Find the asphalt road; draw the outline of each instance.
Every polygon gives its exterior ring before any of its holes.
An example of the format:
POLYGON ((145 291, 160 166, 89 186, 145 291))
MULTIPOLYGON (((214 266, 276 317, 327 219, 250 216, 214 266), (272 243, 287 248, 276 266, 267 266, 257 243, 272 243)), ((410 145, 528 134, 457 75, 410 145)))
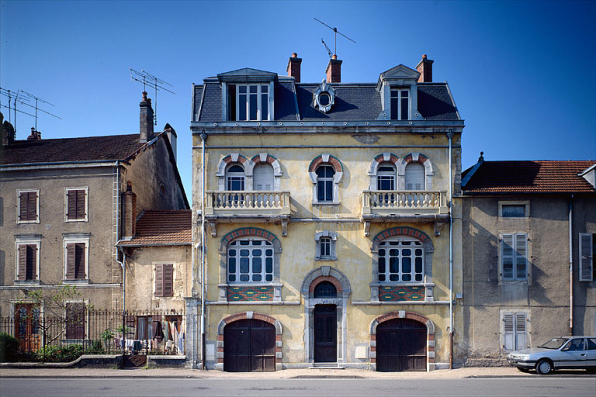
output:
POLYGON ((258 379, 191 379, 161 378, 133 379, 98 378, 78 379, 54 379, 42 378, 30 379, 0 378, 0 396, 5 397, 21 396, 66 397, 122 396, 165 397, 198 396, 260 396, 292 397, 339 396, 343 397, 362 396, 414 396, 418 397, 430 395, 443 397, 456 396, 505 396, 509 397, 522 396, 559 396, 596 397, 596 377, 577 378, 573 377, 533 377, 528 378, 454 379, 441 380, 437 379, 422 380, 418 379, 258 379))

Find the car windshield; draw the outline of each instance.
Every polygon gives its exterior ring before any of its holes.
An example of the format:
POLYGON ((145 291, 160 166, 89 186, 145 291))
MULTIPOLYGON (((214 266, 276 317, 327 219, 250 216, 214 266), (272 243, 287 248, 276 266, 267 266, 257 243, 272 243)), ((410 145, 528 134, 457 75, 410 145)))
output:
POLYGON ((557 349, 561 347, 568 339, 564 338, 554 338, 550 340, 543 344, 538 346, 538 347, 542 348, 553 349, 557 349))

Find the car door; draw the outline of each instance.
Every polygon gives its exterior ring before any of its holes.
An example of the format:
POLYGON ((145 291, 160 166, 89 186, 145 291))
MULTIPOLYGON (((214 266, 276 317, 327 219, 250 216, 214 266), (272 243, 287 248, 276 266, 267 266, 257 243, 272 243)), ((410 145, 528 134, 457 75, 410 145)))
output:
POLYGON ((562 348, 560 362, 560 368, 585 368, 587 361, 587 354, 586 343, 584 338, 573 338, 568 342, 566 346, 562 348))

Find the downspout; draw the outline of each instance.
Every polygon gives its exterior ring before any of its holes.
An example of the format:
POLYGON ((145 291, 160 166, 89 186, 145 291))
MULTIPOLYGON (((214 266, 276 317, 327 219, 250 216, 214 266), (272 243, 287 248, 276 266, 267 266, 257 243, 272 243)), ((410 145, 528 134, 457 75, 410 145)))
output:
MULTIPOLYGON (((118 247, 118 251, 122 252, 122 262, 116 260, 120 265, 122 269, 122 331, 123 335, 121 345, 122 343, 122 349, 123 361, 124 359, 126 343, 126 314, 125 309, 126 287, 125 289, 126 281, 126 254, 124 250, 118 247)), ((124 360, 122 364, 124 367, 124 360)))
POLYGON ((573 193, 570 198, 569 205, 568 215, 569 219, 568 221, 569 227, 569 300, 570 304, 569 311, 569 335, 572 336, 573 334, 574 323, 573 312, 574 301, 573 298, 573 243, 572 236, 573 234, 572 229, 573 225, 572 221, 573 209, 573 193))
POLYGON ((454 135, 453 131, 450 129, 447 135, 449 142, 449 217, 449 370, 453 369, 453 340, 454 334, 453 327, 454 329, 453 298, 453 206, 452 199, 453 201, 452 176, 452 139, 454 135))
POLYGON ((205 150, 207 135, 204 130, 200 135, 202 142, 202 174, 201 197, 201 366, 203 370, 205 370, 206 364, 206 360, 205 351, 206 347, 205 332, 205 201, 206 183, 205 179, 206 175, 206 159, 205 150))

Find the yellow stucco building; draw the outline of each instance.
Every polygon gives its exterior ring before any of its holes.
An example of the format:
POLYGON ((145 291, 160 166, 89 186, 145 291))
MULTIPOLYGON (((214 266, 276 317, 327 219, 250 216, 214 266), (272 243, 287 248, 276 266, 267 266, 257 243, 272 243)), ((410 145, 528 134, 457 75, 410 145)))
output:
POLYGON ((195 327, 197 338, 187 339, 187 350, 199 352, 189 358, 194 365, 230 371, 262 371, 311 366, 354 367, 384 371, 431 370, 457 360, 462 317, 458 301, 461 297, 461 206, 451 198, 460 192, 461 136, 464 125, 447 84, 432 82, 432 61, 424 56, 415 69, 400 65, 381 73, 377 83, 341 84, 341 60, 331 58, 324 83, 300 83, 301 59, 294 53, 287 64, 288 76, 246 68, 204 79, 203 84, 193 86, 193 217, 195 298, 187 298, 188 326, 195 327))

